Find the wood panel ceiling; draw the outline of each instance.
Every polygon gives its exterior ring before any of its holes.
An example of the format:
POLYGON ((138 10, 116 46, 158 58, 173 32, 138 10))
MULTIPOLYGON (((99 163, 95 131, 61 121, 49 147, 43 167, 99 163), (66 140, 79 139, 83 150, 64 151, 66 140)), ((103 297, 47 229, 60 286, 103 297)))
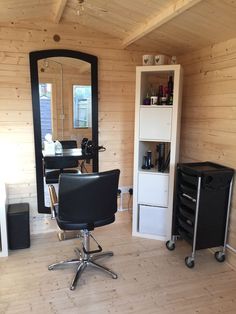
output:
POLYGON ((121 47, 125 49, 139 49, 149 51, 155 51, 172 55, 179 54, 199 49, 205 46, 236 37, 236 0, 128 0, 32 0, 5 0, 0 2, 0 23, 4 23, 24 21, 30 22, 41 21, 50 21, 54 23, 71 24, 80 24, 84 26, 109 35, 119 39, 121 47), (79 2, 83 2, 82 7, 79 2), (81 12, 78 16, 78 10, 81 12))

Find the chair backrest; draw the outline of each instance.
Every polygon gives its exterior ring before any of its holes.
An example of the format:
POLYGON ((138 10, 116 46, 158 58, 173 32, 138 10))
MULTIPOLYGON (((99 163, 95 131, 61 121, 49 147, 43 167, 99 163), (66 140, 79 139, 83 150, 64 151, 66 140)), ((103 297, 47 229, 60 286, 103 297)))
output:
POLYGON ((75 140, 60 140, 60 142, 62 146, 63 149, 70 149, 77 148, 77 141, 75 140))
POLYGON ((67 168, 77 168, 78 166, 78 160, 77 160, 72 157, 67 156, 67 157, 58 156, 54 156, 52 157, 48 157, 44 158, 44 168, 47 169, 62 169, 60 170, 67 168))
POLYGON ((97 221, 111 217, 113 217, 117 209, 117 194, 120 170, 117 169, 98 173, 74 174, 63 174, 60 176, 58 198, 59 203, 58 210, 58 219, 66 221, 71 221, 75 223, 90 223, 92 224, 97 221))

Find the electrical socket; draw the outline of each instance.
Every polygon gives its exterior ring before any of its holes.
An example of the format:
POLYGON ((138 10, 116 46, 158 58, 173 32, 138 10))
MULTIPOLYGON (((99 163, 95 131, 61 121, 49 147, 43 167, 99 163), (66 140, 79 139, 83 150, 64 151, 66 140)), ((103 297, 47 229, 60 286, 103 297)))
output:
POLYGON ((119 187, 119 191, 120 190, 122 194, 129 193, 129 190, 133 188, 130 186, 122 186, 124 187, 119 187))

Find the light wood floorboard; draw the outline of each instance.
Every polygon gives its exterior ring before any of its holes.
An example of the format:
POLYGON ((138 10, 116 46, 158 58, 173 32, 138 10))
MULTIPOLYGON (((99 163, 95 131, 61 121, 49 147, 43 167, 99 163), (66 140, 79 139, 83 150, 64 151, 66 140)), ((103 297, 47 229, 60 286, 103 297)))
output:
POLYGON ((94 235, 102 245, 104 250, 114 250, 114 257, 103 259, 102 263, 118 273, 118 279, 114 280, 104 274, 92 269, 86 270, 82 276, 76 290, 70 292, 69 285, 74 273, 73 268, 48 271, 47 267, 50 263, 74 257, 73 249, 77 246, 79 241, 75 239, 59 242, 55 232, 32 236, 30 249, 11 251, 9 257, 0 259, 0 314, 21 313, 67 313, 71 314, 104 313, 166 314, 173 313, 189 314, 196 313, 236 313, 236 272, 226 263, 218 263, 209 250, 198 251, 195 268, 189 270, 184 264, 184 257, 190 254, 190 247, 183 241, 177 241, 176 251, 170 252, 165 247, 165 243, 157 241, 132 237, 130 216, 128 212, 122 212, 117 214, 118 219, 114 224, 96 229, 94 235))

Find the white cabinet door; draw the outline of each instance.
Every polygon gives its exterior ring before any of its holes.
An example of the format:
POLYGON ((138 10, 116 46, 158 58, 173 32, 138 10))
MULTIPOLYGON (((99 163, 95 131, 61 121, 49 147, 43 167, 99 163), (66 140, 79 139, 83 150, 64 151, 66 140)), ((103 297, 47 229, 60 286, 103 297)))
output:
POLYGON ((138 203, 141 204, 145 204, 152 205, 168 207, 168 190, 169 176, 165 174, 150 173, 139 173, 138 180, 138 203))
POLYGON ((149 106, 145 107, 141 107, 140 110, 140 130, 139 135, 140 139, 145 140, 157 140, 170 141, 171 139, 171 128, 172 112, 172 108, 168 107, 165 108, 164 106, 156 107, 152 107, 149 106))
POLYGON ((160 207, 148 206, 140 205, 139 210, 139 232, 141 233, 158 235, 159 236, 165 236, 166 234, 166 208, 160 207))

